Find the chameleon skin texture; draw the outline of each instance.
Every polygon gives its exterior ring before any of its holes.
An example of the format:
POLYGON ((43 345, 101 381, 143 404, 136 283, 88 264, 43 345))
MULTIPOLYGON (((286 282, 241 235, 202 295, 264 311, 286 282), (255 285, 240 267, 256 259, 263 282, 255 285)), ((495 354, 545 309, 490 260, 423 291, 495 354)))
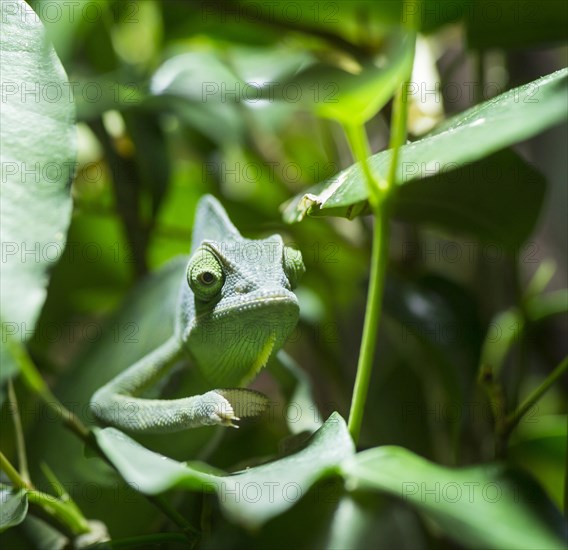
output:
POLYGON ((299 307, 292 288, 305 269, 300 254, 287 248, 278 234, 259 240, 244 239, 231 222, 220 203, 207 194, 198 203, 193 233, 191 253, 186 272, 180 286, 174 335, 161 346, 131 366, 96 392, 90 402, 93 413, 103 422, 131 432, 148 433, 166 433, 207 425, 234 426, 239 417, 259 414, 268 401, 261 393, 240 387, 251 381, 273 353, 280 349, 298 321, 299 307), (197 367, 214 388, 205 394, 170 400, 141 398, 140 394, 166 375, 175 364, 184 358, 197 367))

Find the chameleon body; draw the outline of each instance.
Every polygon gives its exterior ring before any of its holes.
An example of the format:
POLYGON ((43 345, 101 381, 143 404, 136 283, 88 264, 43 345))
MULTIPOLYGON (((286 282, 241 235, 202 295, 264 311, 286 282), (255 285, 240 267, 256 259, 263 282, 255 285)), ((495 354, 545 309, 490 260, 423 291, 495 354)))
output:
POLYGON ((266 407, 267 399, 261 393, 241 388, 252 380, 269 359, 283 344, 297 323, 299 312, 298 301, 292 290, 304 270, 300 253, 285 246, 279 234, 259 240, 244 239, 231 222, 220 203, 211 196, 205 195, 198 204, 193 232, 191 253, 179 293, 174 334, 161 346, 131 366, 96 392, 91 399, 90 405, 93 412, 102 422, 129 431, 144 433, 172 432, 205 425, 235 426, 240 417, 258 414, 266 407), (215 389, 199 395, 177 399, 146 399, 139 396, 168 373, 169 369, 185 357, 200 370, 203 376, 215 389))

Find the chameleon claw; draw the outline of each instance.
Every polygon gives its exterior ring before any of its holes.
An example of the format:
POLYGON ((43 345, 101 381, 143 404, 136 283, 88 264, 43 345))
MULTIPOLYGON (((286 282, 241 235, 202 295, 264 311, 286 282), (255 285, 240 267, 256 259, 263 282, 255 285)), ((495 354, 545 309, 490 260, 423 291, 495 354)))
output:
POLYGON ((240 421, 240 418, 233 415, 219 415, 219 416, 221 420, 221 424, 228 427, 239 428, 239 424, 234 423, 240 421))

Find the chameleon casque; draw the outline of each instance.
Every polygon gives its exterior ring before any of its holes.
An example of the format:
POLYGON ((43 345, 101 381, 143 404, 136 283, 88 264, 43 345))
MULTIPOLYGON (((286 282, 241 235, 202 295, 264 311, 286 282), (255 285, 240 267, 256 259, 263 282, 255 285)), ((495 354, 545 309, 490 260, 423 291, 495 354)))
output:
POLYGON ((146 433, 165 433, 207 425, 235 426, 240 417, 258 415, 267 406, 267 398, 261 393, 244 388, 283 344, 296 325, 299 315, 298 301, 292 290, 305 269, 300 253, 284 245, 280 235, 258 240, 243 238, 231 222, 221 204, 210 195, 205 195, 198 203, 193 231, 191 252, 178 297, 174 334, 161 346, 138 361, 102 387, 92 396, 90 404, 93 413, 103 422, 131 432, 146 433), (139 396, 166 375, 170 369, 184 357, 197 368, 214 389, 203 394, 177 399, 146 399, 139 396))

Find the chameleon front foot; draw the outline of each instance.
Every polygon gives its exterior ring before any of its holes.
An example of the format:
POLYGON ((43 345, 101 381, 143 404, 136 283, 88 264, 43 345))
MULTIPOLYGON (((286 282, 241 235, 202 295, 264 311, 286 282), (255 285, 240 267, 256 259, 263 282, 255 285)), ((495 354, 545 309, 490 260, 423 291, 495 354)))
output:
POLYGON ((267 409, 269 402, 268 398, 263 394, 254 390, 237 388, 233 389, 218 389, 214 391, 224 399, 228 403, 232 417, 227 419, 228 423, 223 424, 237 428, 238 426, 233 423, 241 418, 246 417, 258 416, 267 409))
POLYGON ((220 425, 237 428, 239 427, 236 423, 241 419, 235 413, 233 406, 225 397, 220 390, 216 390, 205 393, 201 397, 201 406, 196 415, 201 418, 202 425, 220 425))
POLYGON ((203 425, 221 425, 229 427, 238 428, 237 422, 243 417, 247 417, 256 416, 262 413, 268 406, 268 398, 259 392, 252 390, 238 388, 234 389, 219 389, 208 392, 202 395, 200 401, 200 405, 196 412, 203 425))

